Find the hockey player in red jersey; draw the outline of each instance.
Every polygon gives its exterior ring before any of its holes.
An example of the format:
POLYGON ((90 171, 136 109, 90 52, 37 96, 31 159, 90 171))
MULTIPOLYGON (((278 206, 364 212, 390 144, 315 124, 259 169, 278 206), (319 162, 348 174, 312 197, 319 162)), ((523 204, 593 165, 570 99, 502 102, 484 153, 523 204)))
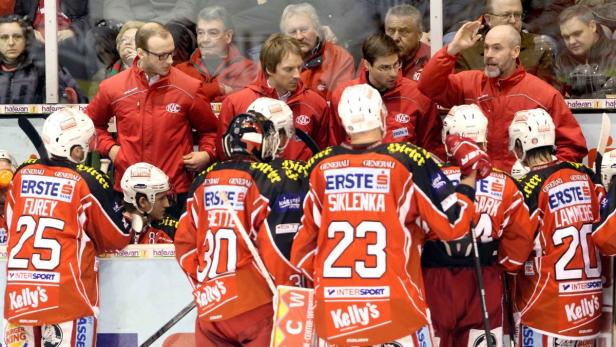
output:
POLYGON ((151 164, 142 162, 129 166, 122 176, 121 183, 121 187, 123 191, 123 198, 126 211, 132 214, 134 218, 139 218, 143 221, 141 230, 136 230, 131 243, 138 244, 148 244, 173 243, 173 238, 177 225, 177 221, 171 217, 165 216, 165 210, 170 206, 169 195, 170 188, 168 176, 163 171, 151 164))
POLYGON ((270 212, 270 199, 272 191, 280 190, 283 183, 280 172, 268 164, 275 154, 279 143, 279 137, 272 123, 259 114, 240 114, 233 119, 223 138, 223 150, 230 159, 213 165, 198 176, 191 189, 185 212, 181 217, 175 240, 177 258, 184 271, 190 276, 196 287, 193 293, 198 307, 198 316, 196 332, 198 346, 269 346, 273 315, 272 292, 248 248, 240 236, 239 229, 228 210, 227 200, 252 240, 258 239, 257 235, 270 212))
POLYGON ((42 138, 50 159, 32 160, 27 162, 18 169, 12 182, 7 197, 5 211, 8 227, 8 242, 7 281, 5 285, 4 316, 8 323, 5 327, 5 341, 8 345, 19 344, 35 346, 96 346, 96 317, 99 312, 97 277, 98 266, 96 257, 98 253, 122 249, 130 241, 130 226, 122 216, 120 206, 115 202, 110 180, 106 175, 82 164, 89 150, 94 146, 95 130, 91 119, 79 110, 63 109, 50 114, 43 125, 42 138))
POLYGON ((258 250, 266 266, 276 285, 302 286, 303 280, 301 273, 290 262, 290 256, 292 241, 299 228, 303 214, 302 207, 306 192, 304 162, 281 158, 281 154, 289 143, 295 136, 295 131, 292 111, 286 103, 280 100, 263 97, 255 100, 248 108, 248 112, 255 112, 259 113, 272 122, 278 134, 280 142, 275 158, 268 163, 280 172, 283 184, 278 186, 283 190, 273 191, 269 203, 271 211, 267 218, 267 223, 263 223, 261 229, 257 235, 258 250))
POLYGON ((454 158, 462 165, 463 178, 455 189, 425 150, 412 144, 400 143, 381 144, 384 134, 386 110, 378 91, 365 83, 348 87, 342 94, 338 112, 351 144, 328 148, 314 156, 306 165, 310 188, 304 204, 304 218, 292 246, 291 259, 314 283, 316 305, 314 315, 317 336, 330 344, 349 346, 383 344, 395 340, 398 346, 432 346, 428 314, 420 265, 421 245, 428 231, 434 230, 439 238, 446 240, 460 239, 468 231, 474 211, 475 178, 489 174, 491 167, 488 156, 469 140, 456 136, 449 136, 447 142, 454 158))
POLYGON ((518 183, 530 212, 530 223, 535 236, 534 250, 522 269, 514 278, 514 293, 513 298, 516 320, 520 322, 518 341, 520 345, 533 346, 592 345, 601 328, 602 274, 600 255, 592 236, 593 223, 599 220, 599 194, 602 190, 599 182, 593 181, 594 173, 582 164, 562 162, 553 158, 555 139, 555 127, 550 115, 541 108, 517 112, 509 128, 509 148, 520 161, 532 170, 518 183))
MULTIPOLYGON (((490 328, 497 346, 503 346, 503 329, 508 327, 506 315, 503 311, 503 269, 515 273, 528 257, 532 249, 533 235, 530 229, 528 209, 514 179, 500 170, 492 169, 490 175, 476 182, 475 203, 474 235, 478 241, 490 328)), ((470 236, 454 241, 444 241, 433 239, 426 241, 422 255, 422 264, 428 305, 432 313, 432 321, 438 345, 442 347, 455 346, 478 346, 481 341, 485 341, 485 337, 475 265, 471 250, 472 244, 470 236)), ((485 151, 488 121, 476 104, 453 106, 443 122, 442 138, 444 143, 447 135, 454 134, 472 139, 485 151)), ((454 165, 445 164, 441 169, 454 184, 460 180, 460 168, 454 165)))

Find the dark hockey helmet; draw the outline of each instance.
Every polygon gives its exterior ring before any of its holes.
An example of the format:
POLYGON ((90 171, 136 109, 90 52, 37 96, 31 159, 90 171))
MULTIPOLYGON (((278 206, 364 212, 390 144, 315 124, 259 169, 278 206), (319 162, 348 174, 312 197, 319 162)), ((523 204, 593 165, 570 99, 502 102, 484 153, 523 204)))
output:
POLYGON ((230 158, 237 155, 248 155, 260 161, 267 162, 273 159, 279 144, 279 137, 273 123, 258 112, 252 111, 249 113, 240 114, 234 117, 223 137, 223 149, 226 156, 230 158))

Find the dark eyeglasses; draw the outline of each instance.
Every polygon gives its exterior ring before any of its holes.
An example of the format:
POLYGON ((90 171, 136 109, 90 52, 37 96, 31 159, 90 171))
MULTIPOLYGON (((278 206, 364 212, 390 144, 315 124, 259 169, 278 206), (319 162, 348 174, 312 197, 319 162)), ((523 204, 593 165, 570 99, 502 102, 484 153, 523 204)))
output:
POLYGON ((157 57, 159 61, 163 61, 167 60, 171 55, 172 58, 175 54, 175 51, 163 53, 158 53, 152 52, 144 48, 143 49, 144 51, 157 57))

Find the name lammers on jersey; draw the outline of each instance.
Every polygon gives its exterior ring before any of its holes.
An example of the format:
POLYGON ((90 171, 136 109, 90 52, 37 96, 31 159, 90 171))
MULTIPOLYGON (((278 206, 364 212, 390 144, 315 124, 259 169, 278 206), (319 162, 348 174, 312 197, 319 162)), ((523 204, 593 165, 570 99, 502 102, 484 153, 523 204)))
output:
POLYGON ((577 303, 573 303, 565 305, 565 311, 567 319, 570 322, 578 321, 579 320, 592 317, 600 313, 599 311, 601 306, 599 298, 597 295, 592 295, 592 298, 583 298, 577 303))
POLYGON ((324 171, 325 183, 326 181, 325 191, 331 211, 350 211, 383 212, 385 209, 385 194, 390 192, 390 169, 368 168, 345 168, 343 169, 332 169, 324 171))
POLYGON ((354 304, 347 306, 345 310, 341 308, 330 311, 331 316, 334 326, 338 329, 361 325, 361 326, 365 326, 369 325, 371 321, 379 318, 381 314, 377 306, 369 302, 362 304, 354 304))
POLYGON ((571 225, 578 222, 591 223, 594 221, 594 215, 591 203, 591 190, 588 181, 578 181, 574 182, 568 182, 554 187, 548 191, 548 203, 550 211, 554 214, 557 228, 571 225))
POLYGON ((41 198, 66 202, 71 202, 75 188, 76 180, 55 177, 32 175, 22 175, 20 194, 22 197, 41 198))

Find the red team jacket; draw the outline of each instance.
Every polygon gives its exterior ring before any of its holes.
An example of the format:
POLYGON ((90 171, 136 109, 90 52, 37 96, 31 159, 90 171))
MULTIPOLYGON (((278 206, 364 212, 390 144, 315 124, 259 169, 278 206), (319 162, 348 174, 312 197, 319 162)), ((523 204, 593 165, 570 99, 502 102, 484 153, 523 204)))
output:
MULTIPOLYGON (((386 122, 386 133, 383 142, 410 142, 422 147, 441 158, 445 158, 445 153, 441 138, 442 121, 437 112, 436 106, 418 90, 417 83, 398 74, 398 78, 395 87, 382 93, 382 99, 388 111, 386 122)), ((341 144, 347 137, 338 114, 338 107, 342 93, 346 87, 359 84, 369 83, 366 72, 357 78, 341 85, 333 94, 331 100, 331 109, 332 115, 330 127, 330 144, 335 145, 341 144)))
POLYGON ((431 78, 420 79, 419 86, 420 91, 440 105, 449 108, 456 105, 475 103, 481 108, 490 123, 487 138, 488 147, 487 152, 492 159, 494 167, 509 173, 516 157, 508 151, 508 128, 516 111, 538 108, 543 108, 551 115, 556 127, 556 145, 558 158, 580 163, 587 152, 586 143, 578 123, 565 103, 560 93, 550 85, 525 71, 522 66, 518 66, 517 71, 511 76, 505 79, 488 78, 483 71, 468 71, 452 74, 457 57, 447 54, 447 47, 443 47, 425 66, 423 74, 431 78))
POLYGON ((306 87, 318 93, 327 100, 329 100, 333 91, 342 83, 352 79, 354 75, 354 63, 353 58, 350 53, 340 46, 327 41, 320 41, 315 49, 317 51, 304 59, 304 69, 301 74, 301 79, 306 87))
MULTIPOLYGON (((186 213, 181 218, 175 239, 176 255, 181 266, 197 285, 195 295, 199 310, 199 318, 206 321, 224 320, 268 303, 272 300, 272 294, 265 281, 257 269, 254 261, 221 199, 221 192, 226 192, 243 225, 258 248, 259 254, 278 284, 298 284, 299 272, 292 267, 285 255, 289 252, 277 247, 278 238, 286 238, 289 245, 297 228, 292 228, 299 223, 302 199, 300 184, 287 181, 288 175, 265 163, 232 160, 215 164, 197 178, 192 186, 194 190, 187 201, 186 213), (286 193, 280 193, 284 187, 286 193), (292 216, 285 218, 285 213, 292 216)), ((280 165, 293 171, 292 165, 280 165)))
POLYGON ((138 239, 134 239, 132 243, 143 244, 169 244, 173 243, 173 238, 177 229, 178 221, 170 217, 166 217, 161 220, 152 223, 152 224, 145 226, 143 231, 138 235, 138 239))
MULTIPOLYGON (((313 157, 307 165, 310 188, 305 200, 302 224, 292 246, 291 259, 315 284, 316 309, 314 315, 317 335, 329 343, 368 345, 384 343, 409 335, 428 324, 420 262, 421 245, 428 230, 435 230, 440 238, 447 240, 459 238, 468 232, 474 209, 471 191, 468 196, 455 192, 453 187, 426 151, 413 145, 404 143, 390 143, 359 151, 342 147, 330 147, 313 157), (425 225, 423 229, 413 228, 416 224, 425 225)), ((461 191, 470 187, 460 185, 457 189, 461 191)))
POLYGON ((226 96, 221 89, 221 83, 236 90, 241 89, 253 81, 257 73, 257 68, 252 61, 242 56, 238 49, 234 44, 229 46, 228 54, 213 71, 209 71, 202 60, 201 51, 197 48, 192 54, 189 61, 176 65, 179 70, 198 80, 203 81, 201 87, 205 96, 212 102, 221 102, 226 96))
MULTIPOLYGON (((515 180, 507 174, 499 170, 494 169, 488 177, 477 181, 475 195, 475 214, 474 222, 475 234, 480 240, 480 254, 483 265, 495 264, 497 260, 507 272, 516 273, 528 258, 533 246, 534 233, 529 222, 529 212, 515 180), (491 249, 492 244, 498 240, 494 245, 498 250, 496 258, 491 249)), ((457 258, 448 256, 441 242, 427 242, 422 257, 422 265, 430 267, 456 267, 460 266, 471 267, 475 265, 472 257, 457 258)), ((457 184, 460 179, 460 169, 456 166, 446 166, 441 169, 449 180, 457 184)))
POLYGON ((4 301, 4 317, 12 323, 26 325, 40 325, 71 321, 81 317, 97 315, 99 310, 97 254, 122 248, 128 244, 130 226, 122 217, 119 205, 113 201, 114 194, 107 176, 87 166, 55 161, 28 161, 16 173, 11 185, 5 208, 9 230, 8 245, 7 280, 4 301))
MULTIPOLYGON (((295 128, 302 130, 314 139, 321 149, 329 145, 327 128, 329 123, 329 108, 326 101, 315 92, 306 88, 301 81, 297 88, 288 98, 287 103, 293 112, 295 128)), ((261 71, 258 75, 256 81, 252 83, 242 90, 230 95, 223 101, 219 117, 218 139, 217 146, 221 146, 221 139, 233 117, 246 111, 249 105, 259 97, 279 98, 275 89, 269 86, 265 74, 261 71)), ((308 160, 312 155, 312 151, 301 141, 297 137, 291 139, 281 156, 286 159, 297 160, 308 160)), ((222 154, 222 149, 218 152, 222 154)))
POLYGON ((97 129, 98 142, 97 149, 103 156, 107 156, 110 148, 116 144, 121 146, 115 161, 115 190, 120 191, 120 180, 127 167, 134 163, 145 161, 160 168, 167 174, 176 193, 184 193, 189 190, 192 179, 191 174, 184 169, 182 156, 193 151, 193 139, 191 129, 195 129, 197 133, 199 150, 208 152, 211 158, 215 158, 215 138, 218 122, 211 110, 210 105, 200 89, 201 82, 172 67, 168 75, 162 77, 150 87, 144 73, 134 62, 132 67, 103 81, 100 86, 99 91, 87 107, 86 112, 92 119, 97 129), (109 119, 115 115, 118 134, 116 141, 107 130, 109 119))
POLYGON ((601 326, 602 288, 602 275, 600 254, 592 237, 592 224, 599 220, 599 196, 603 189, 590 178, 595 174, 583 165, 565 162, 558 162, 527 174, 519 184, 531 214, 531 225, 536 234, 534 252, 514 279, 514 302, 516 309, 521 315, 521 323, 539 331, 556 337, 568 339, 591 339, 599 333, 601 326))

